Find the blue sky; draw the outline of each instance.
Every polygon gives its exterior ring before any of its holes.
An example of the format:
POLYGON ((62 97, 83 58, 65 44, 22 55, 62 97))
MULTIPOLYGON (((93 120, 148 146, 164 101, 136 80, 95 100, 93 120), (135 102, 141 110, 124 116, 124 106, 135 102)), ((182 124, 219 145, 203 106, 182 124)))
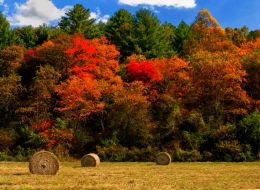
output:
POLYGON ((0 0, 0 10, 7 18, 13 27, 18 26, 30 25, 35 26, 39 25, 43 23, 52 24, 57 23, 60 17, 74 5, 77 3, 83 4, 86 8, 90 9, 92 17, 98 20, 106 21, 111 16, 119 9, 122 8, 126 9, 132 13, 141 8, 147 8, 153 10, 162 23, 168 21, 169 22, 177 26, 182 19, 189 24, 193 22, 199 10, 203 8, 207 8, 223 28, 229 26, 233 28, 237 27, 241 27, 245 25, 251 30, 260 29, 260 0, 15 0, 0 0))

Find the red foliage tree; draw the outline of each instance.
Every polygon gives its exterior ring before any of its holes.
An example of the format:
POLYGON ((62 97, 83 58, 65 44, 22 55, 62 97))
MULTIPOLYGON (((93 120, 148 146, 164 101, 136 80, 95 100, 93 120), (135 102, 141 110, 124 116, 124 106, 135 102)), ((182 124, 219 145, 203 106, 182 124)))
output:
POLYGON ((89 40, 84 38, 78 35, 72 37, 73 46, 66 51, 70 58, 70 72, 75 75, 79 77, 93 77, 97 79, 109 79, 115 77, 115 73, 119 68, 118 60, 117 60, 119 56, 119 52, 117 51, 115 46, 108 44, 108 42, 105 38, 89 40))
POLYGON ((133 60, 126 65, 126 66, 128 74, 132 80, 143 81, 144 83, 157 82, 162 80, 162 75, 158 69, 156 67, 153 61, 141 61, 139 62, 135 60, 133 60))

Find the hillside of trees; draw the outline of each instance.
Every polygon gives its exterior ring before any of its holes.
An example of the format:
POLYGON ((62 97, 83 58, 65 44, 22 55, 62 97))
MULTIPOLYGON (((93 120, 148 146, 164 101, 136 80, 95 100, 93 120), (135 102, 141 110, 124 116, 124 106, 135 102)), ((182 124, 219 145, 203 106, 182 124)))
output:
POLYGON ((161 23, 154 13, 146 9, 140 9, 134 15, 123 9, 118 10, 106 23, 96 23, 90 16, 90 11, 78 3, 60 20, 57 26, 48 26, 11 28, 6 18, 0 12, 0 160, 26 160, 36 151, 44 149, 54 152, 60 159, 78 158, 89 152, 96 152, 103 161, 151 161, 159 151, 168 151, 172 156, 174 161, 251 161, 260 159, 260 30, 251 31, 245 26, 241 28, 222 28, 206 8, 201 10, 190 26, 182 20, 177 27, 170 23, 161 23))

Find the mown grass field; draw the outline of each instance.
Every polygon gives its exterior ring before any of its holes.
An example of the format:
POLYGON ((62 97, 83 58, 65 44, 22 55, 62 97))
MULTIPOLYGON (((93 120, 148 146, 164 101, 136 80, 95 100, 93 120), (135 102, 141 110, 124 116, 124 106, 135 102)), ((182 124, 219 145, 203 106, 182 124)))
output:
POLYGON ((159 166, 152 163, 102 163, 98 168, 83 168, 80 166, 80 162, 61 162, 59 173, 55 176, 41 176, 29 174, 28 163, 10 162, 0 162, 0 189, 12 190, 13 189, 21 190, 25 189, 32 190, 32 189, 36 190, 75 189, 79 190, 84 189, 99 190, 103 190, 107 189, 112 190, 129 190, 138 189, 142 190, 193 189, 210 189, 214 190, 239 189, 260 189, 260 162, 246 163, 173 163, 168 166, 159 166))

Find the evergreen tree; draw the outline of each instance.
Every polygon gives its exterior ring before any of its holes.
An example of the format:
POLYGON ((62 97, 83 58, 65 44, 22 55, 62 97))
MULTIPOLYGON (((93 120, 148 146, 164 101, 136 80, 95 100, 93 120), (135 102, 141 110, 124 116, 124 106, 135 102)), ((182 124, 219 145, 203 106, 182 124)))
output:
POLYGON ((67 33, 71 34, 80 33, 84 34, 86 38, 91 38, 95 37, 96 34, 94 22, 96 21, 94 19, 90 18, 90 10, 83 7, 84 6, 80 4, 76 4, 70 11, 66 13, 66 16, 63 16, 58 24, 61 29, 67 33))
MULTIPOLYGON (((150 10, 144 9, 140 9, 140 10, 136 12, 135 19, 135 27, 136 25, 135 31, 136 43, 135 50, 137 54, 143 54, 148 58, 153 58, 158 57, 167 56, 170 47, 166 36, 168 32, 162 31, 162 30, 159 19, 150 10)), ((166 29, 165 26, 164 29, 166 29)))
POLYGON ((121 60, 123 60, 128 56, 129 56, 134 53, 135 48, 134 27, 134 18, 131 14, 131 13, 124 9, 121 9, 115 13, 109 20, 106 26, 106 35, 108 39, 109 39, 117 46, 121 53, 121 60))
POLYGON ((149 10, 145 9, 140 9, 140 10, 136 12, 135 19, 136 27, 136 31, 135 36, 136 34, 137 39, 136 43, 137 45, 136 49, 137 53, 143 54, 148 58, 156 57, 157 51, 156 53, 159 43, 158 35, 159 35, 160 22, 158 18, 149 10))
POLYGON ((170 23, 164 23, 164 24, 160 26, 159 36, 158 37, 160 41, 161 42, 159 47, 157 47, 161 49, 160 50, 161 53, 156 56, 159 57, 173 57, 171 56, 177 52, 174 49, 175 42, 176 38, 176 27, 170 23))
POLYGON ((2 49, 10 44, 11 38, 10 24, 9 23, 2 13, 0 11, 0 49, 2 49))
POLYGON ((226 35, 228 39, 232 41, 236 46, 240 46, 242 44, 246 42, 248 37, 247 37, 249 34, 249 29, 245 26, 241 27, 243 28, 236 28, 232 29, 231 27, 227 27, 225 30, 226 35))
POLYGON ((186 40, 190 30, 190 26, 186 23, 183 21, 181 21, 178 26, 176 30, 176 36, 174 46, 175 51, 179 54, 181 54, 183 50, 184 45, 184 41, 186 40))
POLYGON ((32 47, 34 47, 40 44, 37 44, 38 38, 35 32, 35 29, 31 26, 27 26, 25 27, 13 29, 13 33, 16 39, 16 42, 21 45, 27 48, 32 47))

